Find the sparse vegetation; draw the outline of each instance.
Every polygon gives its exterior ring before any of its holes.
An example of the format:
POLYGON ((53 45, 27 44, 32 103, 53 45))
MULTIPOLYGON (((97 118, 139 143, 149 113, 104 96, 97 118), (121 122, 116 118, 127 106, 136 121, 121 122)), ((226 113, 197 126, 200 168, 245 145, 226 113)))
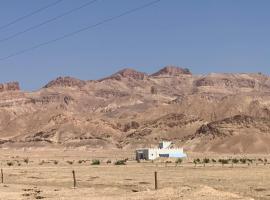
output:
POLYGON ((179 165, 184 161, 180 158, 179 158, 175 161, 176 165, 179 165))
POLYGON ((7 164, 9 166, 13 166, 15 164, 11 161, 8 161, 7 164))
POLYGON ((126 165, 126 161, 124 160, 118 160, 113 164, 118 165, 126 165))
POLYGON ((87 162, 84 160, 79 160, 78 163, 81 164, 87 162))
POLYGON ((222 164, 223 167, 224 165, 229 163, 229 160, 227 159, 219 159, 218 162, 222 164))
POLYGON ((74 162, 75 161, 65 161, 69 164, 72 165, 74 162))
POLYGON ((242 164, 246 164, 247 160, 246 158, 241 158, 240 161, 242 164))
POLYGON ((43 165, 45 162, 43 159, 39 164, 39 165, 43 165))
POLYGON ((206 158, 203 159, 204 168, 206 164, 210 163, 210 159, 206 158))
POLYGON ((23 160, 27 165, 29 162, 29 158, 24 158, 23 160))
POLYGON ((200 159, 198 158, 196 159, 194 159, 193 162, 196 168, 197 164, 200 164, 200 159))
POLYGON ((100 165, 100 160, 92 160, 91 166, 92 165, 100 165))
POLYGON ((106 163, 108 164, 112 163, 111 160, 107 160, 106 163))
POLYGON ((57 165, 58 163, 58 161, 56 160, 54 160, 54 164, 57 165))

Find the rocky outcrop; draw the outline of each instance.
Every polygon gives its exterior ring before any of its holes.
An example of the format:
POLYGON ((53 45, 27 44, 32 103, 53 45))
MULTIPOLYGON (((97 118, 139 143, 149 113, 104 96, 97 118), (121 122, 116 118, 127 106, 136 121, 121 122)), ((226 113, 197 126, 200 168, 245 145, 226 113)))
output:
POLYGON ((19 83, 17 82, 7 82, 9 83, 0 84, 0 92, 9 91, 15 91, 20 90, 19 83))
POLYGON ((83 87, 86 83, 87 82, 71 77, 58 77, 58 78, 50 82, 46 85, 45 84, 44 88, 59 87, 79 87, 79 88, 83 87))
POLYGON ((190 70, 186 68, 182 68, 174 66, 167 66, 163 68, 157 72, 151 75, 152 76, 165 76, 163 75, 172 76, 185 75, 191 75, 191 74, 190 70))
POLYGON ((226 88, 255 88, 256 84, 256 79, 247 78, 243 75, 233 76, 235 75, 229 74, 218 74, 214 75, 208 75, 195 81, 195 86, 199 87, 204 86, 212 86, 210 87, 216 86, 226 88))
POLYGON ((122 70, 121 70, 110 76, 106 78, 99 80, 102 81, 108 79, 114 79, 119 81, 123 78, 130 78, 136 80, 142 80, 147 77, 147 74, 142 72, 140 72, 130 68, 126 68, 122 70))
MULTIPOLYGON (((207 75, 191 75, 188 69, 184 69, 172 66, 168 66, 151 76, 132 69, 124 69, 102 80, 96 81, 84 81, 70 77, 60 77, 48 83, 44 89, 28 92, 2 92, 0 96, 0 147, 11 145, 15 147, 23 144, 27 146, 58 145, 73 147, 85 146, 90 147, 108 147, 129 148, 148 147, 155 144, 161 140, 169 140, 179 145, 201 152, 207 151, 220 152, 270 152, 270 89, 270 77, 258 74, 234 74, 214 73, 207 75), (3 139, 6 142, 1 145, 3 139)), ((19 89, 18 83, 1 84, 1 91, 11 91, 19 89)))

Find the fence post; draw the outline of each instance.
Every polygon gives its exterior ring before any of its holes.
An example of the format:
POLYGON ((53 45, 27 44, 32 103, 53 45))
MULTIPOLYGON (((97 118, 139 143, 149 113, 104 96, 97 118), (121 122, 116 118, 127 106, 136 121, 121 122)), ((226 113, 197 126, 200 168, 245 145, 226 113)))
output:
POLYGON ((75 172, 76 171, 72 170, 73 178, 73 185, 75 189, 77 184, 76 182, 76 179, 75 172))
POLYGON ((4 181, 3 169, 1 167, 1 182, 3 185, 4 181))
POLYGON ((157 177, 157 171, 154 172, 155 184, 155 190, 159 189, 158 188, 157 177))

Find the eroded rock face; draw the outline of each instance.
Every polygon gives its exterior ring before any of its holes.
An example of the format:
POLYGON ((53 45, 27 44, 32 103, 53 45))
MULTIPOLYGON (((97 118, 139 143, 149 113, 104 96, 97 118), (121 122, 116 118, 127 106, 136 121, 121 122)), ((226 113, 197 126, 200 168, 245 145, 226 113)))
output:
MULTIPOLYGON (((230 152, 270 152, 270 126, 269 122, 270 116, 270 77, 258 74, 234 74, 214 73, 207 75, 190 75, 189 70, 170 66, 162 69, 152 76, 132 69, 124 69, 102 80, 96 81, 84 81, 70 77, 60 77, 48 83, 43 89, 31 92, 2 92, 0 96, 0 146, 19 145, 31 146, 48 145, 60 145, 72 147, 85 146, 89 147, 118 148, 127 148, 148 147, 154 145, 161 140, 169 140, 195 151, 230 152)), ((11 91, 20 89, 18 83, 0 84, 0 91, 11 91)))
POLYGON ((69 77, 58 77, 58 78, 50 82, 46 85, 45 84, 44 88, 57 87, 79 87, 79 88, 84 86, 86 84, 85 81, 80 80, 75 78, 69 77))
POLYGON ((201 78, 194 82, 197 87, 206 86, 217 86, 227 88, 255 88, 256 84, 256 83, 255 79, 246 78, 243 76, 242 78, 241 76, 235 77, 229 74, 230 75, 223 74, 225 75, 219 74, 215 76, 208 76, 201 78))
POLYGON ((100 80, 100 81, 108 79, 114 79, 119 81, 123 78, 129 78, 137 80, 143 80, 146 76, 147 78, 147 74, 146 73, 140 72, 130 68, 126 68, 122 70, 121 70, 110 76, 106 78, 100 80))
POLYGON ((191 74, 190 70, 186 68, 182 68, 174 66, 167 66, 163 68, 157 72, 151 75, 152 76, 160 76, 164 75, 175 76, 186 74, 184 75, 191 75, 191 74))
POLYGON ((0 92, 9 91, 15 91, 20 90, 19 83, 17 82, 10 82, 8 83, 0 84, 0 92))

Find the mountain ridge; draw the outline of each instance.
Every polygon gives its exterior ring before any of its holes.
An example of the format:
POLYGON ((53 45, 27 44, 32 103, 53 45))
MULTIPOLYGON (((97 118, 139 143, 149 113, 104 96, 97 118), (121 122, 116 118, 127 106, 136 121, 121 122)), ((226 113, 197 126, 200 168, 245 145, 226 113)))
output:
POLYGON ((126 68, 100 80, 82 80, 71 77, 59 77, 49 82, 39 90, 32 92, 19 91, 19 83, 0 93, 0 138, 2 147, 55 147, 59 146, 74 148, 80 147, 93 148, 130 148, 145 147, 156 144, 159 140, 171 140, 191 151, 236 152, 268 152, 268 125, 267 120, 261 119, 270 119, 270 76, 253 73, 214 73, 206 75, 193 75, 189 70, 178 67, 166 66, 157 72, 149 74, 126 68), (253 130, 255 135, 248 135, 239 128, 237 116, 247 116, 254 120, 246 122, 245 132, 253 130), (258 148, 252 144, 260 143, 263 148, 258 148), (228 129, 234 131, 233 135, 227 134, 228 129), (257 127, 258 124, 267 130, 263 131, 257 127), (245 148, 246 142, 253 148, 245 148), (229 147, 237 141, 238 145, 229 147), (226 124, 226 129, 221 127, 226 124), (225 134, 226 137, 219 137, 225 134))

